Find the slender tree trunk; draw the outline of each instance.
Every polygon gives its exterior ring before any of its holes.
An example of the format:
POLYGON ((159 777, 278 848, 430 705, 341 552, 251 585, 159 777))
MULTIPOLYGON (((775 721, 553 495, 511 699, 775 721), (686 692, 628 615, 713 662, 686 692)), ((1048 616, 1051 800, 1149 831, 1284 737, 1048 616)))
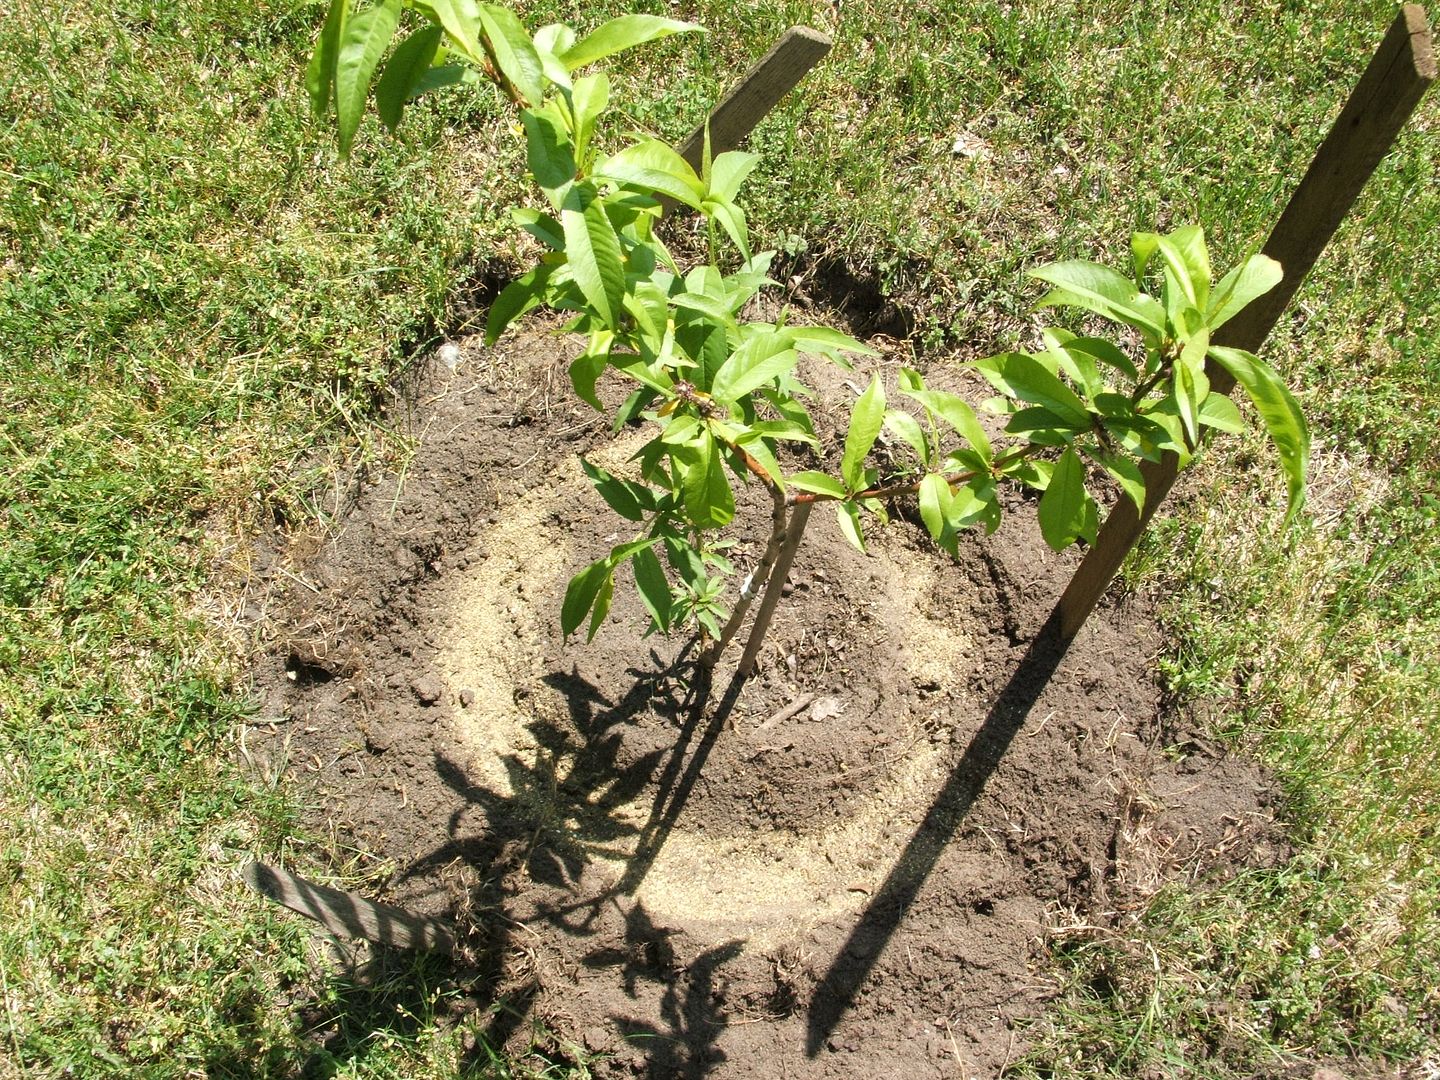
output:
POLYGON ((738 632, 748 613, 754 599, 767 584, 787 536, 787 505, 785 493, 778 486, 772 485, 771 492, 773 501, 772 532, 761 561, 747 578, 735 607, 720 636, 700 657, 700 665, 705 668, 713 668, 730 642, 738 632))
POLYGON ((737 671, 737 678, 746 678, 753 669, 780 598, 806 527, 811 504, 800 503, 791 508, 788 523, 783 535, 783 544, 771 570, 765 593, 759 608, 737 671))

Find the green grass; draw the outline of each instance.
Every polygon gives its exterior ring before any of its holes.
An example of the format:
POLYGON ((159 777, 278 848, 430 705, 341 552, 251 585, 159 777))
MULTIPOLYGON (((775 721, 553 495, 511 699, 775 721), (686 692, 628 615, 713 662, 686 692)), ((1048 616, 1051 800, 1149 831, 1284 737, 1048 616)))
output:
MULTIPOLYGON (((388 461, 404 447, 375 417, 409 351, 466 322, 486 271, 518 259, 503 208, 525 192, 518 142, 488 98, 443 97, 410 113, 397 142, 367 123, 348 166, 307 119, 297 78, 320 5, 25 3, 0 29, 0 613, 0 1075, 284 1076, 301 1068, 352 1076, 527 1075, 544 1063, 491 1061, 471 1043, 484 1017, 453 1028, 437 1020, 458 989, 420 968, 368 989, 334 980, 300 928, 238 891, 234 871, 252 851, 309 858, 288 800, 235 767, 246 699, 228 606, 248 529, 273 520, 302 531, 323 511, 315 493, 336 465, 388 461)), ((1437 537, 1440 403, 1437 104, 1429 101, 1382 168, 1266 349, 1297 386, 1316 430, 1315 524, 1288 545, 1276 537, 1283 484, 1258 439, 1215 447, 1133 561, 1131 579, 1163 593, 1174 647, 1163 663, 1178 691, 1217 702, 1226 735, 1277 771, 1298 852, 1284 867, 1227 882, 1168 888, 1125 934, 1055 943, 1072 988, 1037 1028, 1032 1074, 1246 1076, 1288 1054, 1423 1059, 1440 1042, 1440 804, 1437 537)), ((836 36, 836 50, 757 134, 766 161, 750 187, 753 227, 768 244, 802 252, 797 273, 840 262, 910 311, 933 358, 978 356, 1033 332, 1026 268, 1056 256, 1111 259, 1132 229, 1203 221, 1222 266, 1263 236, 1392 14, 1380 3, 953 3, 819 5, 703 0, 647 8, 698 19, 712 35, 660 43, 615 87, 637 125, 681 137, 734 73, 792 22, 808 21, 836 36), (962 134, 980 154, 951 153, 962 134)), ((526 18, 594 23, 601 10, 544 2, 526 18)))
MULTIPOLYGON (((48 24, 34 5, 6 23, 0 67, 0 169, 4 169, 0 330, 7 360, 0 396, 0 513, 0 763, 0 913, 7 1018, 0 1059, 45 1074, 107 1075, 280 1074, 306 1053, 284 1002, 331 999, 300 927, 275 919, 236 888, 235 870, 247 852, 282 850, 294 825, 287 800, 246 780, 231 764, 246 704, 224 615, 226 557, 246 523, 272 517, 304 523, 315 480, 337 461, 382 454, 389 440, 369 419, 409 345, 430 337, 464 293, 463 268, 489 257, 484 209, 460 207, 460 160, 439 149, 414 166, 414 146, 383 147, 344 170, 308 125, 293 88, 313 12, 274 5, 243 13, 232 5, 71 5, 48 24)), ((456 112, 413 134, 419 146, 472 114, 456 112)))

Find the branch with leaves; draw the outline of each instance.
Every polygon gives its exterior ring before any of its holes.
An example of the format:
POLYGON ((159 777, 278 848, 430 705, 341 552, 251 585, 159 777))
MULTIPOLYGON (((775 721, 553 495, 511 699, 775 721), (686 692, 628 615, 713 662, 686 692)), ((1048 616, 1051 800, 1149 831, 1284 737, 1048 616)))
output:
POLYGON ((539 306, 573 315, 565 329, 587 338, 568 370, 575 395, 602 412, 601 379, 617 380, 630 391, 613 415, 615 427, 642 420, 652 432, 622 478, 586 461, 583 470, 610 508, 637 527, 634 535, 571 579, 561 611, 562 631, 594 636, 610 611, 617 573, 627 567, 655 632, 693 625, 707 642, 701 662, 712 666, 741 628, 754 598, 763 596, 740 668, 753 664, 813 503, 830 502, 844 536, 864 551, 864 515, 886 516, 888 502, 911 497, 936 545, 955 556, 960 532, 972 526, 999 527, 1001 485, 1007 481, 1037 489, 1039 523, 1046 543, 1056 549, 1095 538, 1101 514, 1088 482, 1106 476, 1140 507, 1146 494, 1139 463, 1173 453, 1187 464, 1207 430, 1241 431, 1244 421, 1232 400, 1209 389, 1206 361, 1224 366, 1246 390, 1279 452, 1294 515, 1302 502, 1309 437, 1298 404, 1272 369, 1252 354, 1211 345, 1212 332, 1281 279, 1277 263, 1253 254, 1215 284, 1202 231, 1196 226, 1133 236, 1130 275, 1090 262, 1057 262, 1032 273, 1051 287, 1039 306, 1077 309, 1121 326, 1122 342, 1046 328, 1041 350, 1004 352, 973 364, 999 393, 983 406, 1004 420, 1004 440, 992 440, 971 405, 957 395, 928 387, 919 371, 901 368, 897 388, 906 408, 891 407, 878 374, 852 407, 838 473, 783 465, 816 456, 820 446, 795 370, 806 353, 849 368, 849 356, 875 354, 860 341, 829 327, 742 320, 741 313, 770 279, 771 252, 753 252, 739 193, 759 159, 738 150, 713 156, 707 142, 698 173, 670 144, 644 136, 608 154, 609 80, 589 66, 635 46, 700 27, 656 16, 624 15, 583 36, 557 23, 530 34, 508 9, 466 0, 387 0, 356 13, 347 0, 333 0, 306 77, 316 115, 335 115, 342 155, 350 152, 372 90, 381 121, 393 131, 410 101, 445 86, 490 84, 519 111, 529 170, 545 202, 511 211, 516 224, 546 249, 536 265, 503 290, 489 313, 485 337, 491 344, 519 317, 539 306), (773 503, 770 536, 731 613, 724 606, 725 582, 734 572, 723 533, 736 514, 735 481, 764 485, 773 503), (657 232, 666 199, 701 216, 710 245, 706 263, 682 268, 657 232), (871 454, 883 431, 914 460, 882 470, 871 454), (407 16, 421 22, 390 48, 407 16))

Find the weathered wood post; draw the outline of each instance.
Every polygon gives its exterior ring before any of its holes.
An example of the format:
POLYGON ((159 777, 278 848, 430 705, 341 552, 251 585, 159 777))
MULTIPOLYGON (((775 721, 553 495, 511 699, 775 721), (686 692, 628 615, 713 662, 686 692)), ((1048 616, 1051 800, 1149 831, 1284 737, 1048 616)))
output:
MULTIPOLYGON (((831 38, 806 26, 794 26, 787 30, 771 49, 745 73, 711 111, 706 120, 695 128, 680 147, 680 154, 697 172, 701 171, 706 125, 710 130, 712 156, 736 149, 779 102, 832 48, 831 38)), ((678 205, 667 199, 661 199, 667 214, 678 205)))
MULTIPOLYGON (((1217 332, 1214 344, 1257 352, 1369 178, 1387 152, 1437 74, 1429 27, 1422 6, 1407 3, 1401 10, 1264 245, 1263 252, 1280 263, 1284 274, 1280 284, 1250 305, 1217 332)), ((1145 507, 1142 513, 1122 494, 1054 610, 1062 637, 1068 641, 1079 631, 1176 480, 1178 461, 1172 453, 1159 463, 1144 463, 1145 507)), ((1206 367, 1213 392, 1228 393, 1235 383, 1227 371, 1212 362, 1206 367)))
POLYGON ((391 905, 376 903, 358 895, 315 883, 281 869, 256 861, 246 865, 242 872, 243 880, 260 895, 320 923, 337 936, 359 938, 396 948, 452 952, 455 945, 454 928, 447 922, 391 905))
MULTIPOLYGON (((831 38, 806 26, 794 26, 787 30, 772 48, 744 74, 709 114, 708 120, 713 154, 734 150, 779 102, 832 48, 831 38)), ((680 148, 681 156, 699 171, 706 126, 703 122, 688 137, 680 148)))

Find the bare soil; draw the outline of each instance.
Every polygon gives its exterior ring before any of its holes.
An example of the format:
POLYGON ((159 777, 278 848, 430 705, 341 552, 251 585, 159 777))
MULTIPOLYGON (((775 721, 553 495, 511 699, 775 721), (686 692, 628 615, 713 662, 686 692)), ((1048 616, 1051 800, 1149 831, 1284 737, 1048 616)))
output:
MULTIPOLYGON (((1025 1025, 1057 991, 1047 943, 1080 924, 1102 931, 1134 917, 1160 883, 1181 873, 1201 880, 1280 858, 1263 776, 1251 764, 1221 755, 1167 707, 1157 676, 1158 633, 1142 598, 1107 604, 1066 650, 1043 627, 1078 557, 1049 553, 1022 504, 995 536, 971 535, 953 562, 902 517, 873 532, 868 556, 851 550, 824 509, 816 512, 756 677, 728 693, 725 668, 704 701, 683 640, 639 639, 647 620, 620 580, 615 610, 592 644, 560 640, 557 614, 568 577, 632 533, 584 481, 581 452, 620 470, 642 434, 619 433, 572 396, 564 373, 573 342, 534 334, 488 350, 467 344, 455 370, 433 363, 394 418, 418 440, 404 472, 357 483, 345 517, 325 540, 257 553, 251 583, 265 602, 255 688, 266 723, 250 729, 247 753, 305 788, 310 827, 370 861, 377 898, 453 918, 468 937, 458 965, 493 1042, 528 1047, 539 1021, 552 1055, 590 1058, 599 1077, 994 1077, 1026 1047, 1025 1025), (776 714, 809 697, 792 718, 776 714)), ((844 406, 870 375, 813 369, 818 422, 837 451, 844 406)), ((748 491, 734 559, 744 569, 758 557, 769 525, 768 498, 748 491)))

